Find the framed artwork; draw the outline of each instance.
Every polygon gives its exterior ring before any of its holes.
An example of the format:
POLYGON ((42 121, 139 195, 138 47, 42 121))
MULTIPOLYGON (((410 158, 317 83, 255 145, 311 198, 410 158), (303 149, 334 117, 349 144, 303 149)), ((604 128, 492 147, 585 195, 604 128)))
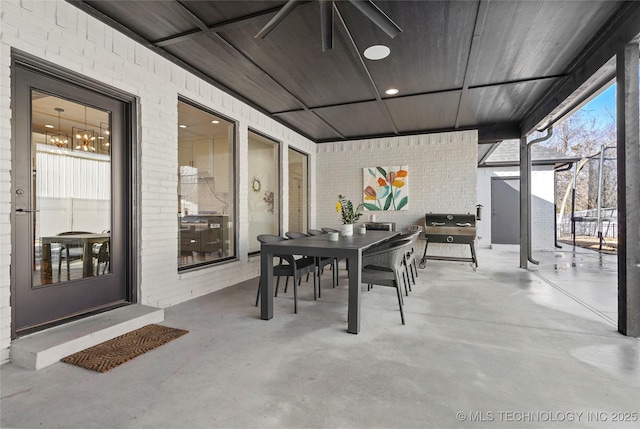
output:
POLYGON ((363 169, 363 178, 364 194, 363 198, 365 210, 376 211, 407 210, 407 206, 409 197, 408 192, 408 166, 385 167, 372 167, 363 169))

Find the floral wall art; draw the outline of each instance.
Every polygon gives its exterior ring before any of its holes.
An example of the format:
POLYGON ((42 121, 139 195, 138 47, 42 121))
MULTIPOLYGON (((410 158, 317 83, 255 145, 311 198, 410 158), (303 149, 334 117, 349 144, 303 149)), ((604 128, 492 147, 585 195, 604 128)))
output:
POLYGON ((376 211, 407 210, 407 206, 409 197, 408 192, 408 166, 381 167, 371 167, 363 169, 364 203, 365 210, 376 211))

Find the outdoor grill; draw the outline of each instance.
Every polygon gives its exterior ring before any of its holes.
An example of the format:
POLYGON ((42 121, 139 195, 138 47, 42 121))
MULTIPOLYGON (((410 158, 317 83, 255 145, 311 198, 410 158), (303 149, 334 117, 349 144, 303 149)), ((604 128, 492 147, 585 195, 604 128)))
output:
POLYGON ((420 263, 420 268, 425 268, 427 259, 438 260, 444 260, 470 262, 474 270, 478 267, 474 244, 476 236, 476 215, 472 214, 439 214, 429 213, 425 215, 425 223, 424 238, 426 241, 424 253, 423 257, 420 263), (471 258, 433 255, 427 255, 427 251, 429 243, 443 243, 469 245, 471 252, 471 258))

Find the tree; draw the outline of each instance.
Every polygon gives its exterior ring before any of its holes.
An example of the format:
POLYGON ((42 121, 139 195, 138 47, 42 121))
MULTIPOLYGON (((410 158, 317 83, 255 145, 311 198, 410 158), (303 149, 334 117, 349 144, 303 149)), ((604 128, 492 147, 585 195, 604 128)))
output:
MULTIPOLYGON (((539 144, 570 156, 581 157, 584 161, 579 164, 585 165, 578 174, 576 182, 576 192, 575 207, 576 211, 596 208, 596 204, 599 173, 599 153, 603 145, 610 147, 616 143, 615 116, 610 112, 606 115, 599 115, 592 111, 580 110, 560 123, 554 125, 554 134, 550 139, 539 144)), ((617 207, 616 184, 615 149, 605 151, 606 160, 603 172, 604 176, 603 197, 602 201, 604 207, 617 207)), ((574 169, 556 173, 556 195, 567 195, 567 189, 571 188, 573 181, 574 169)), ((564 201, 560 208, 567 205, 564 201)))

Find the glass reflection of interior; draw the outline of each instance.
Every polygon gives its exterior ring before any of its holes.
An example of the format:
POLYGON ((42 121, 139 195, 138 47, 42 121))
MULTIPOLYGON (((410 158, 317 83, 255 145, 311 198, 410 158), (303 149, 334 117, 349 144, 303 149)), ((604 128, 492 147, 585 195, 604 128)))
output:
POLYGON ((111 272, 110 242, 111 218, 111 121, 110 113, 52 95, 32 90, 32 156, 33 174, 32 181, 33 203, 33 287, 107 274, 111 272))
POLYGON ((178 159, 179 163, 178 178, 179 185, 178 206, 179 237, 178 242, 178 269, 184 269, 228 258, 235 255, 233 227, 234 221, 234 153, 233 149, 234 127, 233 123, 181 101, 178 105, 178 159))
POLYGON ((249 181, 248 203, 249 221, 249 253, 260 252, 260 245, 257 236, 261 234, 279 234, 279 182, 279 151, 277 143, 249 130, 248 137, 248 171, 250 172, 249 181))
POLYGON ((289 231, 295 231, 306 232, 308 228, 308 156, 291 148, 288 150, 289 182, 289 231))

